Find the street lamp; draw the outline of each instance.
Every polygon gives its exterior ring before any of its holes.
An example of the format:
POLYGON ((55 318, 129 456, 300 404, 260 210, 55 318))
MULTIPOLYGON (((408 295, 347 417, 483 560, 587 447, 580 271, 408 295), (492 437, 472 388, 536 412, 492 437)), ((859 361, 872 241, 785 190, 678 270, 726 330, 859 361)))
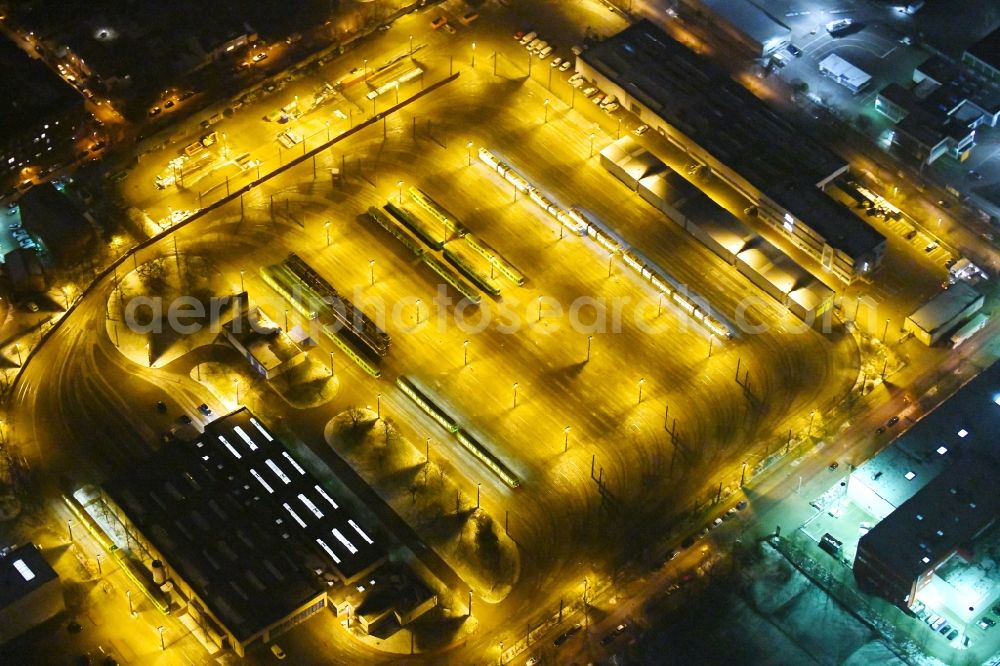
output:
POLYGON ((375 279, 374 269, 375 263, 375 259, 370 259, 369 263, 370 271, 370 285, 373 286, 375 279))
POLYGON ((590 155, 591 159, 593 157, 594 149, 594 140, 596 135, 594 133, 590 133, 589 137, 590 141, 590 155))
POLYGON ((73 533, 73 529, 72 529, 74 521, 72 519, 68 519, 67 522, 68 533, 69 539, 70 541, 74 541, 73 533))
POLYGON ((381 418, 380 408, 381 398, 381 393, 377 393, 377 418, 381 418))
POLYGON ((236 397, 236 404, 238 405, 240 404, 239 385, 239 379, 234 377, 233 382, 235 387, 236 397))
POLYGON ((402 205, 402 188, 404 183, 401 179, 397 183, 399 202, 400 205, 402 205))
POLYGON ((591 357, 591 349, 593 337, 591 334, 589 337, 588 335, 586 361, 589 362, 591 357))
POLYGON ((409 53, 412 57, 413 51, 413 37, 411 34, 409 37, 409 53))
POLYGON ((241 293, 245 292, 244 279, 244 275, 245 271, 244 270, 240 270, 240 283, 241 293))
POLYGON ((547 123, 548 112, 548 108, 550 101, 547 97, 545 100, 544 98, 544 123, 547 123))
POLYGON ((475 59, 476 43, 472 41, 472 50, 471 67, 475 69, 475 59))
POLYGON ((165 647, 164 636, 165 627, 161 625, 156 628, 159 634, 160 641, 161 647, 161 651, 165 651, 165 647))
POLYGON ((468 365, 468 350, 469 340, 465 340, 463 344, 464 357, 464 361, 463 365, 466 366, 468 365))
POLYGON ((479 509, 481 505, 481 482, 477 482, 477 501, 476 508, 479 509))
POLYGON ((568 439, 570 430, 570 426, 566 426, 564 429, 564 453, 568 451, 568 439))
POLYGON ((367 59, 363 59, 364 75, 364 81, 367 82, 367 59))
POLYGON ((416 324, 419 325, 420 321, 422 299, 417 298, 415 303, 416 307, 416 324))
POLYGON ((131 597, 131 591, 126 589, 126 594, 129 610, 130 616, 135 617, 136 615, 131 597))
POLYGON ((514 382, 513 385, 513 406, 515 409, 517 405, 517 401, 518 389, 519 385, 518 382, 514 382))
POLYGON ((810 411, 810 417, 808 429, 807 434, 807 436, 811 437, 812 435, 813 420, 815 415, 815 410, 811 410, 813 411, 810 411))
POLYGON ((636 404, 641 404, 642 398, 643 387, 645 383, 645 379, 641 377, 638 383, 638 403, 636 404))
POLYGON ((327 220, 324 226, 326 234, 326 244, 328 248, 331 244, 330 231, 331 222, 327 220))
POLYGON ((471 166, 471 150, 473 146, 473 142, 472 141, 468 141, 466 146, 467 148, 468 166, 471 166))

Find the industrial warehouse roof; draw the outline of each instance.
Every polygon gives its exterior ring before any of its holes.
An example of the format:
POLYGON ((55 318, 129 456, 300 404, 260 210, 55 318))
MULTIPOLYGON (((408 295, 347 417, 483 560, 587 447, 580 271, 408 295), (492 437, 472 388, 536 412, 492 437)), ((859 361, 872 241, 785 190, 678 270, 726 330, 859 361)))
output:
POLYGON ((717 16, 761 46, 762 50, 771 50, 768 48, 789 40, 791 35, 791 29, 779 21, 761 8, 747 0, 701 0, 701 3, 717 16))
POLYGON ((663 162, 632 139, 626 136, 607 146, 600 154, 601 158, 613 164, 623 170, 634 182, 649 175, 667 169, 663 162))
POLYGON ((692 184, 672 169, 667 170, 641 178, 639 182, 639 191, 645 191, 658 202, 658 207, 665 205, 676 209, 680 202, 693 198, 700 198, 705 196, 692 184))
POLYGON ((678 208, 690 224, 696 226, 718 244, 733 254, 739 253, 760 237, 731 213, 703 193, 699 192, 699 196, 689 198, 678 208))
POLYGON ((852 211, 817 188, 792 185, 781 185, 765 191, 767 196, 793 214, 826 240, 829 245, 853 258, 859 257, 876 249, 885 242, 885 237, 856 215, 852 211))
POLYGON ((184 580, 238 639, 245 640, 321 594, 335 581, 350 582, 384 561, 386 551, 375 531, 349 512, 345 502, 329 484, 321 485, 265 426, 245 408, 208 424, 202 437, 190 443, 172 442, 125 475, 105 484, 105 490, 160 553, 171 570, 184 580))
POLYGON ((914 579, 948 556, 957 548, 968 545, 978 534, 995 521, 1000 509, 1000 495, 996 491, 996 480, 1000 472, 1000 463, 993 458, 979 459, 968 458, 955 465, 932 480, 920 492, 905 502, 860 539, 865 548, 877 552, 879 559, 886 568, 909 578, 914 579))
MULTIPOLYGON (((806 192, 847 168, 845 161, 781 117, 760 100, 707 60, 676 41, 650 22, 644 20, 586 50, 581 57, 590 67, 616 83, 721 163, 764 193, 798 190, 806 192)), ((845 209, 827 207, 815 223, 813 210, 826 195, 817 191, 814 196, 788 197, 778 203, 823 235, 833 247, 856 257, 879 246, 885 239, 865 222, 845 209)))
POLYGON ((948 289, 941 292, 907 318, 924 331, 931 333, 952 321, 958 314, 971 305, 978 299, 983 299, 982 295, 969 285, 963 282, 959 282, 948 289))
POLYGON ((44 558, 34 544, 29 543, 24 545, 0 550, 0 609, 11 605, 53 579, 58 578, 57 574, 44 558))
POLYGON ((995 363, 950 398, 922 419, 888 448, 852 473, 852 482, 858 477, 875 492, 897 508, 864 537, 890 567, 915 576, 952 549, 967 542, 1000 513, 1000 495, 996 491, 996 480, 1000 472, 1000 452, 996 448, 996 437, 1000 429, 1000 363, 995 363))

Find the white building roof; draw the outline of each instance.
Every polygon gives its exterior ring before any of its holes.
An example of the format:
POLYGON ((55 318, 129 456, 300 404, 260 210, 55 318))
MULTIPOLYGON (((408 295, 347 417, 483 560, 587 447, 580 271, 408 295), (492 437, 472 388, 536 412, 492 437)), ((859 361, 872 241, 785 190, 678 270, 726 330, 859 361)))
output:
POLYGON ((820 71, 826 73, 836 79, 844 85, 855 90, 860 89, 870 81, 872 77, 862 70, 853 65, 836 54, 830 54, 818 64, 820 71))
POLYGON ((975 289, 963 282, 959 282, 948 289, 941 292, 908 317, 912 322, 922 330, 931 333, 948 324, 960 313, 982 297, 975 289))

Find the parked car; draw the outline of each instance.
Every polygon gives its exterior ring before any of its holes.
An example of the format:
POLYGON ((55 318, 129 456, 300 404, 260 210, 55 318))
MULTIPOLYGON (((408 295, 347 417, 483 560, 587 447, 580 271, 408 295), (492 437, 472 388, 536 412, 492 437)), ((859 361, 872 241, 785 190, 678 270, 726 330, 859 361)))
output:
POLYGON ((628 625, 623 623, 620 624, 613 630, 604 636, 601 640, 601 645, 607 645, 616 640, 620 636, 628 630, 628 625))
POLYGON ((641 124, 635 128, 634 133, 636 136, 640 136, 644 134, 649 128, 649 126, 645 124, 641 124))
POLYGON ((796 57, 801 57, 802 53, 802 50, 793 44, 789 44, 786 48, 789 53, 796 57))
POLYGON ((605 103, 602 107, 604 111, 608 113, 612 113, 620 108, 620 106, 617 102, 613 102, 609 104, 605 103))
POLYGON ((464 25, 469 25, 475 21, 479 19, 479 14, 474 11, 470 11, 461 17, 460 20, 464 25))
POLYGON ((436 30, 447 24, 447 16, 442 15, 431 21, 431 27, 436 30))
POLYGON ((205 416, 211 416, 213 412, 210 407, 209 408, 207 404, 203 403, 198 407, 199 412, 205 416))
POLYGON ((550 63, 550 67, 555 68, 559 67, 559 66, 562 62, 562 58, 560 57, 555 57, 550 63))
POLYGON ((284 660, 287 656, 283 649, 277 644, 273 643, 270 648, 275 657, 280 660, 284 660))
POLYGON ((887 425, 891 427, 892 426, 896 425, 899 421, 900 419, 898 415, 894 415, 887 421, 887 425))
POLYGON ((572 64, 569 59, 565 59, 559 67, 559 71, 565 72, 566 71, 572 66, 572 64))
POLYGON ((580 623, 576 623, 571 627, 561 634, 554 640, 553 644, 558 647, 564 643, 577 633, 582 630, 582 626, 580 623))

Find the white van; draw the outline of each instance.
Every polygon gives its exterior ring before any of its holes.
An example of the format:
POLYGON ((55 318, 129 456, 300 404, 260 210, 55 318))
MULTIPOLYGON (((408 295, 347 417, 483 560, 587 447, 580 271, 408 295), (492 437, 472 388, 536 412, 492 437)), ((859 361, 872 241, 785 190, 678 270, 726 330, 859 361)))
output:
POLYGON ((547 45, 539 51, 538 55, 540 59, 545 59, 551 54, 553 50, 553 46, 547 45))
POLYGON ((532 42, 537 36, 537 32, 531 31, 525 35, 519 40, 521 45, 526 45, 532 42))

